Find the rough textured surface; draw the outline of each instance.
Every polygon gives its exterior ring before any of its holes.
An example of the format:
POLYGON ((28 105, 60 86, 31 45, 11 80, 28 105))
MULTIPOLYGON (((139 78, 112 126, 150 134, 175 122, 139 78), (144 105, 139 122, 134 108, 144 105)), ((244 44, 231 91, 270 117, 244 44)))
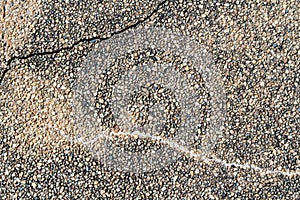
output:
POLYGON ((1 14, 0 18, 1 20, 0 27, 1 41, 0 45, 1 53, 1 60, 8 60, 14 52, 18 51, 21 48, 26 44, 28 44, 30 38, 30 34, 35 30, 34 27, 40 11, 40 1, 36 0, 23 1, 19 0, 15 1, 15 0, 1 1, 1 14))
MULTIPOLYGON (((8 24, 12 22, 10 15, 4 14, 3 4, 1 9, 3 20, 0 26, 2 30, 0 79, 5 74, 0 87, 0 198, 5 199, 46 199, 51 198, 78 199, 207 199, 300 199, 300 175, 288 176, 280 173, 265 174, 253 169, 249 170, 234 166, 229 167, 213 161, 200 161, 186 155, 166 168, 152 172, 137 174, 108 169, 86 149, 82 145, 68 141, 58 133, 54 127, 68 131, 72 122, 68 120, 70 109, 69 101, 72 95, 70 86, 76 77, 76 71, 85 56, 99 43, 105 38, 124 29, 150 25, 171 28, 185 35, 191 36, 205 46, 215 59, 215 65, 221 70, 227 97, 227 115, 225 130, 213 149, 214 156, 231 163, 246 164, 250 163, 262 168, 274 170, 299 172, 300 164, 300 134, 300 102, 299 23, 299 1, 268 1, 264 2, 248 1, 199 3, 199 1, 167 1, 159 6, 157 1, 137 1, 129 3, 122 1, 109 2, 65 1, 38 2, 38 10, 32 1, 14 3, 13 9, 19 8, 18 14, 27 13, 25 4, 39 13, 22 25, 21 29, 34 28, 26 39, 8 24)), ((12 8, 5 7, 5 12, 12 8)))

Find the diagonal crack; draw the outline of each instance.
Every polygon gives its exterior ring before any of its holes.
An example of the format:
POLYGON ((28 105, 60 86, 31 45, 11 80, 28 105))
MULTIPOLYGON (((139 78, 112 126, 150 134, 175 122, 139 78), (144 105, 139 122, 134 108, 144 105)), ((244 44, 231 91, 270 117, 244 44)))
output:
POLYGON ((103 41, 108 39, 115 35, 122 33, 130 29, 134 28, 143 23, 149 19, 156 13, 158 12, 158 10, 164 6, 165 3, 166 5, 167 0, 163 0, 165 1, 160 2, 156 7, 149 15, 142 19, 137 21, 136 23, 130 25, 125 28, 118 31, 114 32, 109 36, 111 37, 104 37, 99 36, 88 38, 84 38, 79 40, 70 46, 50 51, 34 53, 24 56, 14 56, 7 61, 7 64, 8 68, 4 70, 1 77, 0 78, 0 86, 6 74, 11 68, 10 66, 13 61, 17 59, 23 60, 36 56, 40 56, 53 54, 58 53, 64 50, 70 50, 72 49, 76 46, 81 43, 88 42, 95 40, 103 41))

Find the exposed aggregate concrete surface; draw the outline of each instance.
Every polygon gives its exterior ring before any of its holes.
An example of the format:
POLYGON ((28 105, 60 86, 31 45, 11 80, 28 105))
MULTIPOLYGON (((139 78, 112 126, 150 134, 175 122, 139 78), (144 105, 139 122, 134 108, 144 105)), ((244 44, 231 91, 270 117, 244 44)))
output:
MULTIPOLYGON (((50 1, 40 0, 3 0, 0 4, 0 187, 0 199, 300 199, 300 30, 299 26, 300 2, 295 0, 283 1, 270 0, 228 1, 169 0, 161 1, 132 0, 101 1, 57 0, 50 1), (198 42, 212 57, 213 64, 220 74, 226 99, 225 120, 223 126, 222 133, 217 135, 209 150, 199 157, 202 144, 200 140, 207 128, 205 120, 211 113, 208 102, 212 100, 207 90, 201 90, 203 100, 197 99, 203 107, 199 116, 204 121, 196 134, 193 146, 177 148, 181 151, 174 161, 163 167, 149 171, 139 172, 122 170, 106 165, 102 158, 96 157, 94 147, 70 138, 78 138, 74 129, 77 123, 73 119, 72 104, 75 93, 74 84, 78 79, 78 71, 86 66, 86 60, 93 51, 111 38, 122 34, 127 31, 138 31, 149 27, 164 28, 189 37, 198 42)), ((165 109, 167 125, 158 137, 172 137, 182 118, 175 118, 182 113, 175 92, 161 86, 148 84, 142 91, 135 91, 129 109, 135 123, 142 125, 153 122, 151 116, 138 117, 151 98, 155 103, 160 101, 167 105, 165 109), (144 99, 145 93, 150 95, 144 99)), ((137 66, 164 62, 173 63, 186 78, 194 77, 191 86, 206 84, 196 73, 190 63, 184 60, 181 55, 172 55, 156 49, 145 49, 134 52, 122 52, 125 56, 115 59, 120 72, 133 63, 137 66)), ((135 135, 115 134, 108 139, 115 145, 130 151, 156 150, 170 143, 153 138, 142 139, 135 135)), ((102 125, 111 129, 119 129, 111 115, 105 115, 111 111, 106 103, 109 99, 110 89, 119 75, 112 70, 114 75, 104 74, 106 82, 99 89, 97 96, 98 121, 102 125)), ((186 92, 184 86, 180 92, 186 92)))

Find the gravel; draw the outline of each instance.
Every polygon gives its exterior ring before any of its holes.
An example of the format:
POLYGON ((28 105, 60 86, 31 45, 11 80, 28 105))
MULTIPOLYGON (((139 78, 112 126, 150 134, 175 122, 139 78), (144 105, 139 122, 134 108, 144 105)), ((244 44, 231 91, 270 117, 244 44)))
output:
MULTIPOLYGON (((300 147, 300 104, 299 24, 299 3, 295 1, 247 1, 207 2, 178 0, 162 2, 154 1, 135 1, 130 3, 123 1, 106 2, 84 1, 13 1, 3 1, 1 8, 1 47, 0 91, 0 199, 163 199, 299 199, 300 147), (224 130, 213 146, 209 155, 200 159, 194 154, 181 154, 176 161, 161 169, 141 173, 127 172, 109 167, 83 144, 68 139, 57 131, 62 130, 68 137, 77 138, 76 134, 73 130, 74 122, 71 117, 73 86, 77 79, 77 73, 88 54, 99 44, 112 35, 119 34, 125 29, 135 29, 149 26, 164 27, 194 38, 213 56, 216 67, 220 70, 226 95, 226 118, 224 130), (9 15, 10 10, 15 10, 16 15, 9 15), (18 22, 20 27, 11 25, 18 22)), ((136 145, 140 139, 113 137, 119 146, 147 149, 136 145)), ((158 145, 151 141, 146 141, 138 145, 158 145)), ((138 123, 146 123, 148 119, 137 119, 138 123)), ((200 149, 202 145, 195 142, 194 149, 200 149)), ((176 95, 171 92, 166 98, 176 95)), ((205 123, 199 132, 204 132, 205 123)), ((132 99, 138 101, 138 95, 132 99)))

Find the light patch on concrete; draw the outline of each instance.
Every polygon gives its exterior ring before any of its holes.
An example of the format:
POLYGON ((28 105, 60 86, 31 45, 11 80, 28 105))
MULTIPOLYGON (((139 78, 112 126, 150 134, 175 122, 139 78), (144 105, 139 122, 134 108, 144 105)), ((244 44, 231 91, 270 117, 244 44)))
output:
POLYGON ((5 59, 8 60, 13 53, 20 47, 25 45, 29 41, 30 35, 34 30, 34 26, 37 22, 37 16, 40 11, 40 0, 29 0, 25 1, 17 0, 5 0, 0 2, 0 41, 1 59, 5 59))

